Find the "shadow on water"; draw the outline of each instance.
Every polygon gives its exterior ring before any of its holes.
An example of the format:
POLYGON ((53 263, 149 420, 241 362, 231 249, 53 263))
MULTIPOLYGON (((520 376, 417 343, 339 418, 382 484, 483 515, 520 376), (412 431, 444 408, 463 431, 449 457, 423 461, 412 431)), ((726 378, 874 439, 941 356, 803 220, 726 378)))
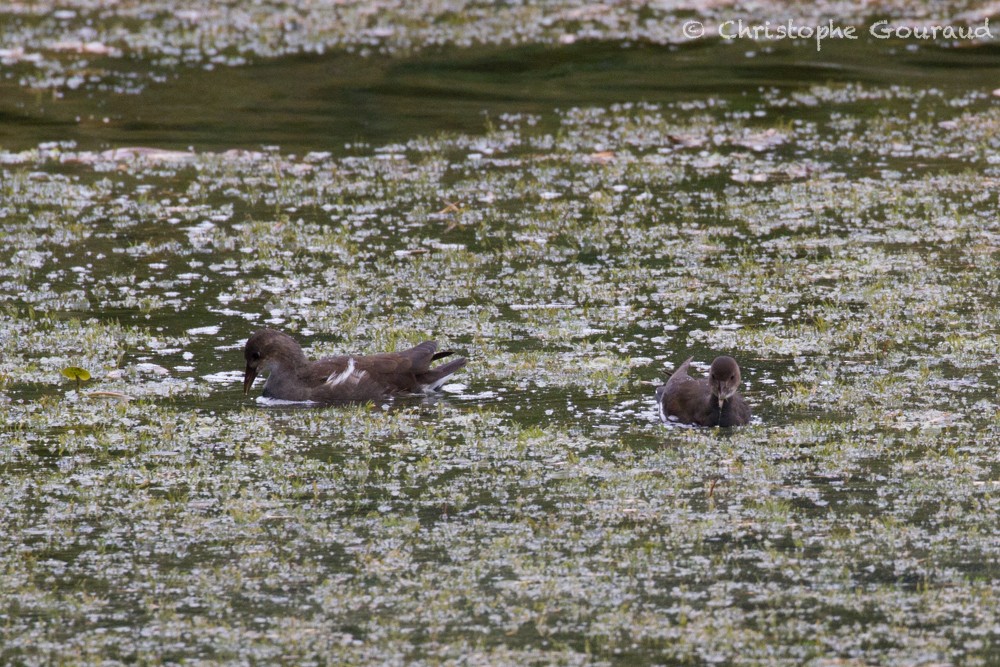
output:
POLYGON ((446 49, 405 59, 364 58, 345 54, 291 57, 242 67, 189 72, 136 94, 103 94, 69 91, 62 97, 22 90, 12 83, 0 83, 0 146, 21 150, 45 141, 73 140, 86 149, 133 145, 209 150, 276 145, 287 151, 343 150, 345 144, 361 141, 378 145, 439 132, 481 133, 489 117, 510 113, 548 115, 554 107, 607 105, 630 99, 663 104, 688 99, 729 99, 735 108, 752 107, 761 88, 795 88, 840 81, 880 84, 904 81, 915 87, 976 87, 983 67, 996 67, 1000 58, 996 47, 945 49, 931 46, 907 50, 891 43, 854 42, 825 44, 821 53, 803 43, 770 45, 705 41, 682 46, 641 45, 628 47, 599 42, 557 47, 535 45, 513 48, 446 49))

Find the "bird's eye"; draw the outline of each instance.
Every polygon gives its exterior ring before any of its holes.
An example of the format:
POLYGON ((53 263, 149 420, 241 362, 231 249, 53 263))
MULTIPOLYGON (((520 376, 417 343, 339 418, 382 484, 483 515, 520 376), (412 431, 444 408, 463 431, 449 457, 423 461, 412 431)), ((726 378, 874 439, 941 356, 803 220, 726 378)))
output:
POLYGON ((735 379, 735 375, 731 375, 729 379, 731 381, 735 379))
POLYGON ((254 360, 258 360, 260 357, 260 352, 258 351, 253 351, 251 354, 251 358, 254 360))

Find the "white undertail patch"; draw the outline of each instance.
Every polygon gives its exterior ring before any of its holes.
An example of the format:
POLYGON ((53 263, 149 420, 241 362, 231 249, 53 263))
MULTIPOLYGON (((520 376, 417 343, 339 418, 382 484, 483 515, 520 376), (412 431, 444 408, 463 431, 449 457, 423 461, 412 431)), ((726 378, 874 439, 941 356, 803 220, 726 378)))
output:
POLYGON ((443 377, 432 383, 421 385, 421 392, 428 393, 437 392, 450 376, 450 375, 443 377))
POLYGON ((462 366, 457 366, 445 375, 430 383, 420 385, 421 392, 425 393, 432 393, 440 391, 443 385, 450 379, 453 374, 459 370, 462 366))

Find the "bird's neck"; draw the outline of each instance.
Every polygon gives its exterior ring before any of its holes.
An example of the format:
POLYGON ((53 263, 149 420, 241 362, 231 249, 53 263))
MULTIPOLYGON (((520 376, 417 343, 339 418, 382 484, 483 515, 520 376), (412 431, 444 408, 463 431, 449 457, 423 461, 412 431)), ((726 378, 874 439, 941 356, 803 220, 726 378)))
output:
POLYGON ((279 350, 271 356, 270 364, 272 368, 281 368, 293 370, 308 365, 309 362, 301 348, 297 344, 293 347, 289 346, 279 350))

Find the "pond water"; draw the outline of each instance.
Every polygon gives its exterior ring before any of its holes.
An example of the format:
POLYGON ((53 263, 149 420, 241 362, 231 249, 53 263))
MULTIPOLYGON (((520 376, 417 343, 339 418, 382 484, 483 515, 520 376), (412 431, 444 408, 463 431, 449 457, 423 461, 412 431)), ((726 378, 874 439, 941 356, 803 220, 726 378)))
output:
POLYGON ((673 47, 614 42, 436 49, 405 56, 331 54, 263 59, 241 67, 178 69, 126 93, 101 80, 56 93, 31 91, 9 75, 0 85, 0 466, 6 483, 0 510, 0 659, 12 663, 544 663, 993 664, 998 654, 1000 414, 997 407, 1000 132, 1000 52, 994 43, 952 45, 870 40, 825 45, 698 42, 673 47), (442 396, 347 408, 275 409, 242 394, 242 342, 262 325, 293 333, 313 355, 395 349, 432 336, 471 360, 442 396), (755 422, 733 430, 678 428, 658 423, 652 390, 664 373, 693 353, 703 375, 714 353, 738 358, 755 422), (94 376, 79 388, 59 373, 78 365, 94 376))
MULTIPOLYGON (((0 127, 0 142, 9 149, 24 149, 52 139, 69 140, 86 149, 131 145, 209 151, 277 145, 285 152, 343 151, 345 145, 360 142, 378 146, 442 132, 482 133, 485 119, 507 113, 537 113, 543 123, 555 124, 554 110, 580 106, 605 106, 626 101, 659 104, 715 99, 737 109, 754 108, 763 89, 791 91, 832 83, 855 83, 877 86, 905 85, 925 89, 989 92, 997 64, 996 47, 948 48, 897 41, 885 46, 870 42, 832 43, 818 53, 800 42, 758 46, 739 41, 687 45, 626 45, 598 42, 559 47, 532 45, 511 48, 450 49, 404 58, 375 58, 344 54, 290 57, 243 67, 188 71, 147 87, 140 95, 89 90, 65 91, 57 99, 22 89, 13 82, 1 83, 0 116, 8 120, 0 127)), ((788 117, 824 117, 816 110, 803 110, 788 117)))

